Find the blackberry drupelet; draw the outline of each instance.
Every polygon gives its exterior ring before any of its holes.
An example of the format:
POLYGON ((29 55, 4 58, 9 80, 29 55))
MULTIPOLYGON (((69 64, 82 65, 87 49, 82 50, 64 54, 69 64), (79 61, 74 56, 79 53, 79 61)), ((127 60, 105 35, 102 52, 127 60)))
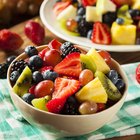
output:
POLYGON ((70 96, 70 98, 69 96, 65 104, 61 114, 70 115, 79 115, 79 110, 78 112, 79 104, 75 97, 74 96, 70 96))
POLYGON ((93 29, 93 22, 86 22, 85 18, 82 18, 84 19, 80 19, 82 20, 78 22, 78 29, 77 29, 79 34, 84 37, 86 37, 89 30, 93 29))
POLYGON ((6 60, 6 62, 9 66, 11 63, 16 57, 15 55, 14 55, 9 56, 6 60))
POLYGON ((19 59, 21 60, 14 61, 11 67, 11 72, 16 71, 18 71, 20 74, 27 65, 27 62, 23 61, 25 60, 19 59))
POLYGON ((7 63, 2 63, 4 64, 0 64, 0 79, 6 79, 7 77, 7 73, 8 67, 7 63))
POLYGON ((78 52, 81 53, 81 51, 77 48, 75 48, 73 44, 69 42, 66 42, 62 44, 60 48, 60 49, 62 53, 61 57, 62 55, 62 58, 64 58, 69 54, 74 52, 78 52))

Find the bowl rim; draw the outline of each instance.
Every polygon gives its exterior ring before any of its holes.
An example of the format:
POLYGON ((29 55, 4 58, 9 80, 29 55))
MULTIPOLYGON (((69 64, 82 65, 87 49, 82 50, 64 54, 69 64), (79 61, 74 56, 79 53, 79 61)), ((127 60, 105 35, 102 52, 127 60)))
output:
MULTIPOLYGON (((12 99, 12 95, 13 93, 15 97, 16 95, 16 99, 17 98, 24 104, 30 108, 36 111, 50 115, 56 116, 61 117, 59 116, 66 117, 82 117, 93 116, 93 115, 95 116, 103 113, 109 110, 118 104, 123 100, 125 100, 126 96, 127 96, 128 86, 128 80, 126 75, 124 71, 121 67, 119 63, 112 58, 112 62, 118 67, 120 72, 121 72, 121 77, 122 75, 124 82, 125 80, 125 89, 123 94, 120 100, 118 101, 113 105, 106 109, 101 111, 94 114, 76 115, 72 115, 58 114, 45 111, 38 109, 29 104, 22 100, 22 98, 15 93, 13 92, 11 82, 10 81, 10 77, 11 67, 14 61, 15 62, 17 60, 21 59, 23 56, 24 58, 28 57, 25 53, 24 51, 23 53, 22 53, 15 58, 9 66, 8 69, 7 74, 7 78, 8 86, 9 88, 12 92, 10 92, 10 96, 12 99)), ((37 46, 36 48, 39 50, 43 50, 44 48, 48 47, 47 43, 46 45, 37 46)), ((83 51, 87 51, 87 50, 83 48, 79 48, 83 51)), ((80 47, 79 45, 78 47, 80 47)), ((14 102, 13 103, 14 105, 14 102)))

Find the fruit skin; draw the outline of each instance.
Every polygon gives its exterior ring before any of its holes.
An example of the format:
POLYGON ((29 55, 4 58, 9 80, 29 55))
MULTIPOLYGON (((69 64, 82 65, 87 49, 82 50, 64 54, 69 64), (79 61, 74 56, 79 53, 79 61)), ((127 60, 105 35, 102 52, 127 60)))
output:
POLYGON ((96 0, 81 0, 82 4, 84 7, 89 6, 91 6, 95 4, 96 2, 96 0))
POLYGON ((101 82, 97 76, 96 78, 91 81, 83 87, 75 94, 76 98, 79 102, 90 101, 94 101, 96 103, 106 103, 108 99, 108 96, 101 82))
POLYGON ((66 99, 60 98, 57 98, 50 100, 46 105, 48 111, 52 113, 59 113, 63 108, 66 101, 66 99))
POLYGON ((34 72, 33 73, 32 78, 34 83, 36 84, 44 80, 43 77, 44 76, 40 73, 42 72, 36 71, 34 72))
POLYGON ((57 77, 59 78, 56 78, 54 86, 54 93, 53 91, 52 96, 53 100, 55 98, 63 98, 67 99, 68 97, 72 95, 77 91, 78 91, 78 90, 80 87, 80 82, 77 80, 72 79, 68 79, 57 77))
POLYGON ((31 101, 35 98, 34 94, 26 93, 22 96, 22 98, 26 103, 31 104, 32 104, 31 101))
POLYGON ((63 44, 58 41, 59 40, 53 39, 50 43, 49 41, 48 47, 51 49, 57 49, 55 50, 60 51, 60 46, 63 44))
POLYGON ((36 98, 38 98, 43 97, 47 95, 51 95, 53 91, 54 87, 54 83, 50 80, 45 80, 40 82, 35 86, 34 93, 36 98))
POLYGON ((0 49, 4 50, 5 51, 14 51, 20 48, 23 43, 23 41, 21 37, 17 34, 13 32, 11 32, 11 31, 7 29, 2 29, 4 30, 0 30, 0 49))
POLYGON ((45 55, 46 52, 50 50, 50 49, 51 48, 47 47, 46 48, 39 52, 38 55, 39 57, 43 59, 45 55))
POLYGON ((76 77, 79 77, 79 75, 82 70, 81 62, 80 61, 80 54, 76 52, 75 52, 73 53, 72 53, 68 55, 59 63, 54 67, 54 71, 61 75, 76 77))
POLYGON ((14 55, 9 56, 6 60, 6 62, 9 66, 11 63, 16 57, 15 55, 14 55))
POLYGON ((135 73, 137 82, 140 84, 140 64, 139 64, 136 69, 135 73))
POLYGON ((115 22, 112 24, 111 30, 112 42, 113 44, 122 45, 131 45, 135 44, 136 34, 136 26, 134 25, 120 25, 115 22), (128 35, 129 33, 129 37, 128 35))
POLYGON ((95 22, 93 28, 93 32, 91 37, 91 41, 94 43, 101 44, 110 45, 111 43, 111 34, 110 34, 106 25, 100 22, 95 22))
POLYGON ((119 7, 119 6, 127 4, 130 5, 132 4, 132 0, 110 0, 113 2, 119 7))
POLYGON ((45 31, 43 27, 38 23, 32 20, 31 20, 27 22, 25 26, 24 31, 26 35, 33 43, 37 45, 41 45, 43 43, 45 36, 45 31))
POLYGON ((29 46, 25 48, 25 53, 30 57, 34 55, 37 55, 38 53, 38 49, 37 51, 36 47, 32 46, 29 46))
POLYGON ((10 77, 10 81, 15 83, 20 75, 21 74, 17 71, 13 71, 12 73, 11 71, 10 77))
POLYGON ((49 70, 53 70, 53 67, 51 66, 45 66, 41 68, 40 71, 42 74, 46 71, 49 70))
POLYGON ((55 81, 55 80, 59 75, 59 74, 53 71, 48 70, 43 73, 43 77, 46 81, 47 80, 55 81))
POLYGON ((112 84, 116 84, 117 80, 118 80, 119 76, 116 70, 110 70, 110 71, 107 75, 109 79, 114 83, 112 84))

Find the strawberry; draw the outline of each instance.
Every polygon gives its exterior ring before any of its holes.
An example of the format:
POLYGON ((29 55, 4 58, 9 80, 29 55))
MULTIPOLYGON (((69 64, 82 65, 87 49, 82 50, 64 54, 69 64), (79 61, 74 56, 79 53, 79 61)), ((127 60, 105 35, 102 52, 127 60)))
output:
POLYGON ((72 53, 68 55, 59 63, 54 67, 54 71, 62 75, 73 77, 79 77, 79 75, 82 70, 82 68, 80 60, 80 53, 76 52, 75 52, 73 53, 72 53))
POLYGON ((99 44, 105 44, 107 45, 111 44, 111 35, 109 31, 108 32, 108 27, 104 24, 100 22, 95 22, 93 27, 93 31, 91 37, 92 42, 99 44))
POLYGON ((40 71, 42 73, 43 73, 48 70, 53 70, 53 67, 51 66, 45 66, 41 68, 40 71))
POLYGON ((59 113, 63 108, 66 101, 65 99, 61 98, 57 98, 53 99, 47 102, 46 107, 47 108, 49 112, 55 113, 59 113))
POLYGON ((86 7, 87 6, 91 6, 95 4, 96 2, 96 0, 83 0, 81 1, 83 6, 86 7))
POLYGON ((117 4, 115 5, 119 7, 126 4, 128 5, 131 5, 132 4, 132 0, 110 0, 115 4, 117 4))
POLYGON ((54 93, 53 91, 52 96, 53 100, 55 98, 64 98, 66 99, 77 91, 78 91, 78 90, 80 87, 80 82, 78 80, 70 79, 63 78, 57 77, 59 78, 56 78, 54 85, 54 93))
POLYGON ((58 16, 64 9, 68 7, 71 3, 70 1, 65 1, 67 2, 59 2, 55 3, 54 8, 53 6, 53 11, 56 16, 58 16))
POLYGON ((25 26, 24 31, 26 35, 33 43, 37 45, 41 45, 43 43, 45 36, 45 30, 44 29, 39 23, 32 20, 31 20, 27 22, 25 26))
POLYGON ((20 48, 23 43, 23 41, 21 37, 17 34, 8 30, 9 29, 4 29, 0 31, 0 49, 7 51, 13 51, 19 48, 20 48))
POLYGON ((59 51, 60 51, 60 47, 62 43, 61 43, 55 39, 53 39, 50 43, 49 41, 48 47, 51 49, 55 49, 59 51))
POLYGON ((139 64, 136 69, 136 79, 139 84, 140 84, 140 64, 139 64))

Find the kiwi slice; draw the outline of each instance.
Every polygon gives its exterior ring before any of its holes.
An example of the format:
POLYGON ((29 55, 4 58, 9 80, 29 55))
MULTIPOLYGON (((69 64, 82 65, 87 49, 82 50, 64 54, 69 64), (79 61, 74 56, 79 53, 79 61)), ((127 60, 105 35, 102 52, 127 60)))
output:
POLYGON ((98 77, 106 91, 107 95, 108 93, 108 97, 110 100, 117 101, 122 97, 122 96, 118 89, 117 88, 111 81, 111 80, 106 77, 105 74, 99 71, 98 70, 95 74, 96 77, 98 77))
POLYGON ((95 64, 92 60, 91 56, 88 56, 84 54, 80 54, 80 59, 82 64, 84 68, 89 69, 94 73, 95 73, 96 69, 96 65, 95 64))
POLYGON ((14 86, 13 87, 13 91, 20 96, 23 96, 26 92, 27 94, 29 87, 30 89, 32 78, 32 73, 29 67, 27 66, 26 66, 21 74, 17 80, 14 86))

